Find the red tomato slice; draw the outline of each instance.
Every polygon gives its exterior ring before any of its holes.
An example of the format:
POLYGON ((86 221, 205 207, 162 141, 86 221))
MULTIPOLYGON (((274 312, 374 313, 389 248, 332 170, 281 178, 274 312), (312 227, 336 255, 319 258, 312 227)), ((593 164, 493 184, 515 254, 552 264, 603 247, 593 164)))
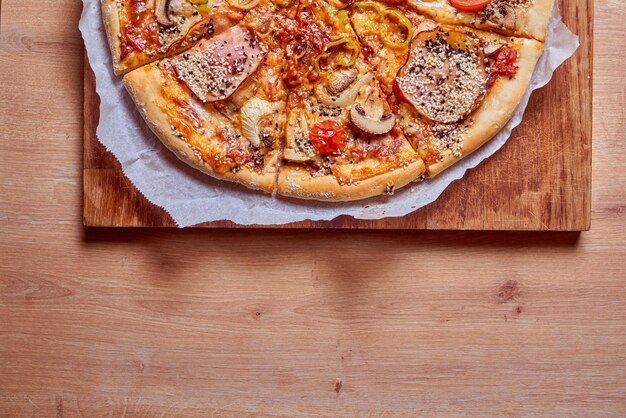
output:
POLYGON ((474 12, 479 12, 483 10, 492 0, 449 0, 450 4, 457 9, 461 11, 474 12))
POLYGON ((327 120, 313 125, 310 131, 310 140, 316 150, 323 155, 338 155, 342 154, 347 144, 347 139, 344 133, 343 127, 337 122, 330 120, 327 120))

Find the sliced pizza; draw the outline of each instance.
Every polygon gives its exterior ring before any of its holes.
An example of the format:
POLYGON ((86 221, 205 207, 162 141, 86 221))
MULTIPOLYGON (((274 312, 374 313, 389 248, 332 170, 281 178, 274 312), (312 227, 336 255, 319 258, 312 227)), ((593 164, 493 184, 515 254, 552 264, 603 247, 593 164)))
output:
POLYGON ((205 37, 218 34, 237 24, 243 17, 245 7, 234 1, 216 0, 214 4, 212 0, 102 0, 102 14, 113 59, 114 71, 119 75, 151 62, 180 52, 192 46, 205 37))
POLYGON ((434 176, 477 149, 501 130, 511 117, 529 86, 530 79, 543 48, 541 43, 532 39, 507 37, 457 26, 439 25, 432 29, 418 33, 412 41, 408 58, 396 77, 394 95, 398 102, 399 123, 403 131, 427 164, 429 176, 434 176))
MULTIPOLYGON (((215 177, 244 184, 249 187, 296 198, 335 201, 347 201, 391 193, 409 183, 436 175, 489 141, 507 123, 527 89, 544 44, 531 38, 505 36, 465 26, 440 23, 447 20, 418 6, 391 1, 383 2, 254 0, 249 3, 217 3, 205 14, 198 10, 205 0, 157 0, 136 0, 129 3, 115 3, 121 16, 141 9, 145 16, 177 33, 154 44, 133 42, 127 56, 118 55, 119 72, 158 58, 158 60, 127 73, 123 80, 148 124, 165 145, 187 163, 215 177), (164 9, 170 24, 158 21, 164 9), (195 9, 189 16, 180 11, 188 7, 195 9)), ((517 16, 539 5, 542 0, 509 1, 517 16)), ((470 13, 485 14, 498 0, 494 0, 470 13)), ((153 26, 142 24, 139 33, 145 38, 153 26)), ((478 26, 457 13, 458 21, 478 26)), ((119 35, 118 53, 127 35, 119 35)), ((433 0, 430 9, 447 4, 433 0)), ((460 0, 450 0, 458 7, 460 0)))
POLYGON ((371 67, 362 56, 360 45, 345 10, 339 10, 324 2, 301 4, 295 15, 278 12, 271 17, 278 29, 273 33, 287 44, 284 79, 289 88, 288 111, 283 159, 279 172, 277 190, 279 194, 299 198, 338 201, 360 199, 390 192, 422 177, 425 167, 421 159, 396 125, 396 116, 391 110, 371 67))
POLYGON ((148 124, 161 141, 182 160, 214 177, 240 183, 252 188, 269 192, 273 190, 285 121, 285 100, 277 97, 266 72, 260 71, 260 65, 266 63, 271 67, 280 64, 267 57, 267 51, 252 29, 239 25, 201 42, 180 55, 144 66, 125 75, 124 82, 148 124))
POLYGON ((493 31, 506 35, 533 38, 540 41, 545 41, 549 21, 554 4, 554 0, 409 0, 409 4, 421 13, 425 14, 442 23, 466 25, 479 29, 493 31))
POLYGON ((371 1, 362 1, 353 3, 345 9, 353 29, 357 36, 362 48, 363 57, 373 69, 375 76, 384 92, 389 95, 392 90, 397 73, 407 60, 410 44, 414 35, 422 30, 432 22, 427 18, 403 6, 393 5, 371 1))

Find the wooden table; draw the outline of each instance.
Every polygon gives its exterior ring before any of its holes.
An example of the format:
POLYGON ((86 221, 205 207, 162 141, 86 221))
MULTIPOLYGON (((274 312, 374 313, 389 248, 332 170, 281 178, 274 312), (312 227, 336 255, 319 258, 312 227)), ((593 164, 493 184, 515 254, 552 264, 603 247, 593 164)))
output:
POLYGON ((260 413, 266 415, 445 415, 506 416, 626 416, 626 185, 625 90, 623 22, 626 16, 622 0, 596 0, 594 92, 593 209, 590 233, 516 233, 235 230, 100 230, 81 227, 82 77, 82 43, 76 26, 82 5, 77 0, 3 0, 0 12, 0 407, 0 416, 196 416, 260 413))

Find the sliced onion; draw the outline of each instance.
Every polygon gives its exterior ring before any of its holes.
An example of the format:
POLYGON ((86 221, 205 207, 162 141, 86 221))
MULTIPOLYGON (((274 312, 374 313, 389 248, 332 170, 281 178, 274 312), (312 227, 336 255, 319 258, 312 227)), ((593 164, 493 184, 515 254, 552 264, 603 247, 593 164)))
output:
POLYGON ((256 147, 260 147, 260 136, 258 124, 262 118, 282 108, 282 104, 278 102, 271 102, 255 97, 246 102, 240 111, 241 125, 243 135, 256 147))
POLYGON ((321 103, 328 106, 347 107, 351 105, 356 99, 358 92, 363 85, 370 83, 373 79, 372 73, 369 73, 362 77, 337 96, 331 96, 324 91, 324 85, 320 84, 316 89, 316 95, 321 103))

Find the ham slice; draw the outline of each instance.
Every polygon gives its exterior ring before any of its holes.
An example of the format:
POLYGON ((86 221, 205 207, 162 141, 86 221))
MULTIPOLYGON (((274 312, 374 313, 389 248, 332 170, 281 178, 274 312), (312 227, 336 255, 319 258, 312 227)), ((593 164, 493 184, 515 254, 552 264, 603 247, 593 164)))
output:
POLYGON ((403 99, 412 105, 420 114, 433 121, 443 123, 454 123, 462 119, 478 107, 487 91, 488 76, 485 64, 482 42, 474 35, 452 29, 437 28, 433 30, 419 33, 412 43, 410 53, 406 64, 399 72, 396 79, 397 87, 396 92, 400 95, 399 99, 403 99))
POLYGON ((205 103, 226 99, 251 75, 255 72, 265 55, 265 51, 250 28, 239 26, 235 26, 209 39, 203 40, 191 49, 175 58, 172 63, 179 79, 183 81, 200 100, 205 103))

